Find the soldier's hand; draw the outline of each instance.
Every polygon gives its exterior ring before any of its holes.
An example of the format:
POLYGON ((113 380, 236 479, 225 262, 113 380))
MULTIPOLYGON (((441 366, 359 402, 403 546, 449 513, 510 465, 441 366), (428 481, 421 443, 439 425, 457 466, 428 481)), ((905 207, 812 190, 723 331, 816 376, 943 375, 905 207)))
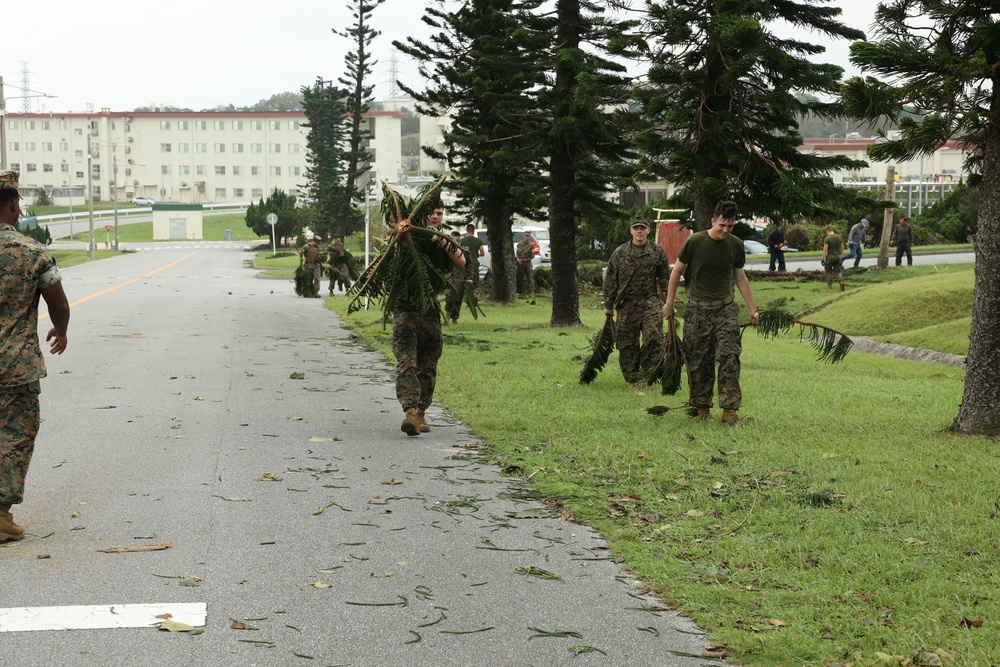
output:
POLYGON ((613 313, 612 309, 608 308, 606 308, 604 309, 604 313, 607 317, 607 315, 612 315, 613 313))
POLYGON ((50 353, 61 355, 65 350, 68 343, 67 335, 60 335, 55 328, 51 328, 46 337, 46 342, 51 341, 50 348, 50 353))

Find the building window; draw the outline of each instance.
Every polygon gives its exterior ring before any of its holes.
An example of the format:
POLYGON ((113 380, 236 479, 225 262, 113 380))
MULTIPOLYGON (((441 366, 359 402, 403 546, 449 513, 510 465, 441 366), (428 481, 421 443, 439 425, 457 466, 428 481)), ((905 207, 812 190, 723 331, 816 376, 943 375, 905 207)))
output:
POLYGON ((90 124, 90 129, 93 134, 96 135, 99 133, 99 125, 98 121, 91 121, 90 124))
POLYGON ((74 128, 74 134, 77 136, 82 136, 83 134, 83 129, 81 128, 74 128))
POLYGON ((197 120, 199 121, 195 121, 195 129, 198 130, 207 130, 207 121, 201 120, 197 120))
POLYGON ((217 153, 225 153, 225 144, 223 143, 215 143, 214 146, 214 151, 217 153))
POLYGON ((298 197, 301 194, 298 188, 292 188, 288 190, 288 194, 292 196, 298 197))
POLYGON ((43 163, 43 172, 53 172, 53 165, 49 163, 45 163, 44 165, 43 163))
POLYGON ((250 129, 253 130, 258 131, 262 129, 262 122, 258 120, 252 120, 254 121, 250 121, 250 129))
POLYGON ((15 151, 19 151, 19 142, 12 142, 14 141, 10 142, 10 149, 12 152, 15 151))
POLYGON ((240 200, 244 198, 244 189, 242 188, 234 188, 233 193, 235 199, 240 200))
POLYGON ((288 123, 288 130, 298 130, 299 128, 299 121, 297 120, 289 120, 288 123))
POLYGON ((190 166, 188 165, 179 165, 178 168, 178 174, 181 175, 189 175, 190 171, 190 166))
POLYGON ((81 180, 85 178, 85 173, 82 171, 76 171, 75 173, 75 177, 77 180, 81 180))
POLYGON ((272 120, 270 121, 269 122, 269 128, 272 130, 280 130, 280 121, 276 120, 272 120))
POLYGON ((95 178, 99 178, 101 173, 101 165, 99 164, 94 164, 92 165, 92 169, 93 177, 95 178))
POLYGON ((226 167, 224 166, 215 166, 215 175, 218 175, 222 176, 226 175, 226 167))
POLYGON ((215 195, 216 199, 225 199, 226 197, 226 188, 216 188, 215 191, 215 195))
POLYGON ((29 172, 34 172, 38 169, 36 169, 36 164, 34 163, 27 163, 26 166, 26 171, 29 172))
POLYGON ((169 165, 163 164, 165 165, 161 165, 161 174, 164 175, 168 175, 172 173, 171 165, 169 165))
POLYGON ((50 142, 42 142, 42 150, 44 151, 51 152, 53 149, 53 144, 50 142))
POLYGON ((189 143, 178 143, 178 152, 181 153, 188 153, 190 152, 189 143))
POLYGON ((278 143, 273 143, 269 144, 269 152, 273 154, 280 153, 281 147, 282 146, 278 143))
POLYGON ((253 188, 251 192, 252 192, 251 198, 254 199, 262 199, 262 189, 260 188, 253 188))
POLYGON ((244 170, 242 166, 236 165, 238 166, 233 166, 232 170, 232 174, 235 176, 243 176, 244 172, 244 170))
POLYGON ((281 167, 279 166, 271 166, 270 169, 270 175, 275 176, 281 176, 281 167))
POLYGON ((82 158, 84 155, 84 151, 81 149, 76 149, 74 152, 75 157, 78 158, 82 158))
POLYGON ((27 131, 28 130, 34 130, 35 128, 35 121, 31 120, 27 120, 25 123, 27 131))
MULTIPOLYGON (((10 167, 13 171, 20 171, 20 163, 12 163, 11 162, 10 167)), ((81 174, 82 176, 82 172, 80 172, 81 174)))
POLYGON ((297 143, 291 143, 289 144, 288 145, 288 152, 296 154, 300 152, 300 145, 297 143))
POLYGON ((197 166, 196 167, 196 175, 202 176, 206 174, 206 166, 204 165, 199 165, 197 166))
POLYGON ((68 144, 65 140, 61 140, 60 143, 60 152, 67 152, 69 151, 68 144))
POLYGON ((66 173, 70 172, 69 171, 69 165, 65 163, 63 163, 59 166, 61 166, 61 172, 66 173))
POLYGON ((243 129, 243 121, 239 120, 236 120, 232 121, 232 129, 238 131, 242 131, 243 129))
POLYGON ((300 167, 296 166, 291 166, 293 167, 289 167, 289 175, 295 177, 301 176, 300 171, 300 167))
POLYGON ((242 153, 244 152, 243 145, 242 143, 234 143, 232 146, 232 152, 235 153, 242 153))
POLYGON ((251 176, 260 176, 261 174, 261 167, 259 166, 251 166, 251 176))
POLYGON ((161 143, 160 148, 161 152, 171 152, 171 144, 169 143, 161 143))
POLYGON ((221 131, 225 129, 225 122, 221 120, 215 120, 214 123, 214 129, 218 131, 221 131))
POLYGON ((51 122, 47 120, 43 121, 42 122, 42 129, 45 130, 50 130, 51 128, 51 122))
POLYGON ((35 142, 26 142, 25 145, 25 150, 28 151, 34 151, 35 149, 35 142))
POLYGON ((261 153, 262 151, 262 144, 258 143, 251 143, 251 153, 261 153))
POLYGON ((160 130, 170 130, 171 128, 171 122, 168 120, 161 120, 159 124, 160 124, 160 130))
POLYGON ((189 128, 189 122, 185 120, 179 120, 177 123, 179 131, 180 130, 188 130, 189 128))
POLYGON ((68 121, 64 119, 63 119, 59 121, 59 129, 64 130, 68 129, 68 121))
POLYGON ((13 130, 17 130, 18 128, 18 121, 16 120, 9 120, 8 123, 8 129, 13 130))
POLYGON ((207 144, 205 143, 196 143, 196 149, 195 149, 197 153, 206 153, 207 151, 207 144))

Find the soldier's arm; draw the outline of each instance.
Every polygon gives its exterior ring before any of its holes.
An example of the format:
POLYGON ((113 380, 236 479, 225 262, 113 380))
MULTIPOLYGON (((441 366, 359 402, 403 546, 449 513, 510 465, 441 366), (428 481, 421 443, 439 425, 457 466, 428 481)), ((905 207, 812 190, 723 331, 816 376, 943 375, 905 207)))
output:
POLYGON ((67 334, 70 317, 70 307, 62 285, 61 281, 41 290, 41 294, 48 308, 49 317, 53 325, 46 337, 46 341, 50 341, 50 353, 55 354, 63 354, 68 344, 67 334))

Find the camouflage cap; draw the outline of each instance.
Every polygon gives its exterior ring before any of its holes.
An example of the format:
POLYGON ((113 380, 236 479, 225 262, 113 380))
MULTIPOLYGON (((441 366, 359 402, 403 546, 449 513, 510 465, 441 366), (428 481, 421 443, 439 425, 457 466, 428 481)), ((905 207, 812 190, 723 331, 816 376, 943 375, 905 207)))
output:
POLYGON ((642 227, 649 228, 649 223, 645 217, 638 216, 631 219, 630 222, 630 228, 642 227))
POLYGON ((5 170, 0 172, 0 190, 18 190, 19 171, 5 170))

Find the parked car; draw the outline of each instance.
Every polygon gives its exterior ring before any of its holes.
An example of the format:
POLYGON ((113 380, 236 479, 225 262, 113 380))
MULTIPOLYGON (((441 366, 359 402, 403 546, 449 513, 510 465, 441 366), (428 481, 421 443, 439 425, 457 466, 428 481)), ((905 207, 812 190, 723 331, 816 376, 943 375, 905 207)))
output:
POLYGON ((748 239, 743 241, 744 248, 746 255, 761 254, 769 254, 767 246, 760 242, 748 239))
POLYGON ((132 199, 131 202, 133 205, 140 206, 152 206, 155 202, 150 198, 143 196, 137 196, 132 199))
MULTIPOLYGON (((549 240, 549 230, 545 228, 528 226, 529 227, 512 227, 514 249, 522 241, 524 232, 529 231, 532 235, 536 249, 532 264, 536 269, 543 263, 551 262, 551 258, 544 255, 550 255, 549 240)), ((480 277, 484 276, 490 267, 491 257, 487 229, 477 228, 475 232, 477 236, 483 244, 484 256, 480 258, 480 277)))

